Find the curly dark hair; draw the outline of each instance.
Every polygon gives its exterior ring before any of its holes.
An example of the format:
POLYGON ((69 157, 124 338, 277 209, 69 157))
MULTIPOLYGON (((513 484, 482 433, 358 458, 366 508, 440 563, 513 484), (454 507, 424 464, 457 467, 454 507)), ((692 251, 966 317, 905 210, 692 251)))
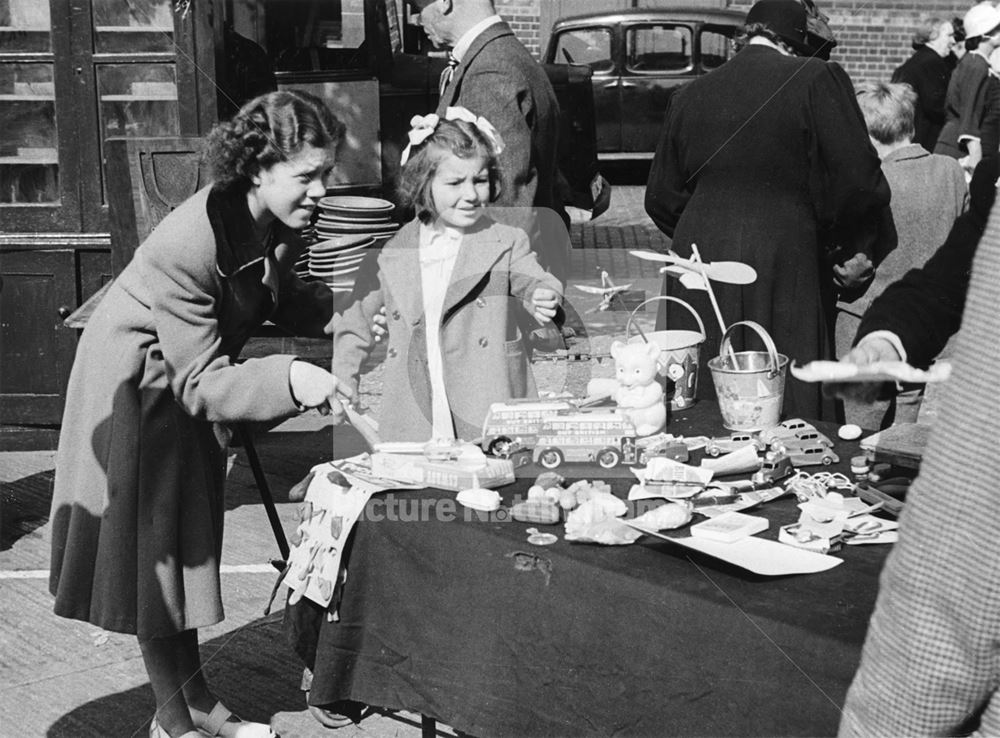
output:
POLYGON ((488 172, 490 192, 489 196, 490 202, 495 202, 500 193, 501 179, 498 161, 492 142, 473 124, 463 120, 449 120, 441 119, 433 132, 424 142, 415 147, 402 169, 397 188, 402 206, 414 209, 419 220, 424 223, 431 223, 438 215, 431 192, 431 184, 443 153, 450 153, 464 159, 480 156, 485 159, 488 172))
POLYGON ((750 23, 744 25, 742 29, 733 37, 732 42, 734 50, 738 52, 744 48, 750 41, 754 37, 759 36, 765 38, 793 55, 799 55, 797 51, 791 47, 767 25, 762 23, 750 23))
POLYGON ((337 148, 343 140, 345 127, 320 98, 302 91, 283 90, 264 94, 246 103, 230 120, 216 125, 208 135, 204 155, 216 185, 225 188, 249 187, 251 177, 261 170, 294 156, 306 146, 321 148, 337 148))

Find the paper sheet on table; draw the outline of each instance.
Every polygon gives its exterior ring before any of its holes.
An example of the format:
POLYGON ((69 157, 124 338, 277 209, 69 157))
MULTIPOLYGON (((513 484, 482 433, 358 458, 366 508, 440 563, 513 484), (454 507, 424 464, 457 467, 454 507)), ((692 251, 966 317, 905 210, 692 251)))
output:
POLYGON ((628 525, 644 533, 711 556, 764 576, 779 576, 795 574, 815 573, 828 570, 842 563, 841 559, 788 546, 772 540, 751 536, 732 543, 725 543, 691 537, 672 537, 623 521, 628 525))
POLYGON ((712 470, 716 476, 722 476, 756 471, 761 465, 761 460, 758 454, 756 446, 750 444, 716 458, 707 457, 701 461, 701 467, 712 470))
POLYGON ((789 369, 795 378, 807 382, 878 382, 885 381, 915 383, 930 383, 944 381, 951 375, 951 363, 944 361, 936 362, 926 371, 911 366, 905 362, 877 362, 867 365, 860 365, 836 361, 813 361, 801 367, 793 365, 789 369))

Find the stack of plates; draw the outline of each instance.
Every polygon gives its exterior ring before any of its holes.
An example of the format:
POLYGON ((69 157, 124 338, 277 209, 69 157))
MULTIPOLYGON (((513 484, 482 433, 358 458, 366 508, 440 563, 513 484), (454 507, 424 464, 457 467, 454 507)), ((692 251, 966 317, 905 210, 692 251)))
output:
POLYGON ((308 264, 308 276, 324 282, 336 291, 348 291, 352 289, 357 271, 369 248, 375 244, 375 239, 365 234, 357 235, 338 235, 313 244, 309 249, 308 264))
POLYGON ((345 195, 323 197, 319 203, 319 215, 315 226, 317 236, 322 239, 326 239, 337 236, 368 236, 374 238, 379 245, 393 235, 400 226, 391 220, 394 205, 390 201, 372 197, 345 195))

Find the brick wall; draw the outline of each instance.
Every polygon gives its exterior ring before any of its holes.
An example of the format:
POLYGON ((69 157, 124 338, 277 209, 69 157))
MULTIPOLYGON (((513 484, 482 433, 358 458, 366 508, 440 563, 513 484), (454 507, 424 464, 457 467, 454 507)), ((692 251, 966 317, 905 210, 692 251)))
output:
MULTIPOLYGON (((913 32, 921 20, 936 16, 943 18, 962 17, 972 5, 972 1, 950 3, 940 0, 889 0, 877 5, 857 0, 818 0, 818 5, 829 18, 829 22, 839 43, 831 58, 842 65, 855 82, 870 80, 889 80, 894 69, 913 53, 910 43, 913 32)), ((749 10, 750 4, 732 4, 735 9, 749 10)))
POLYGON ((497 12, 508 22, 519 39, 535 57, 539 58, 545 40, 540 40, 539 33, 540 3, 544 0, 495 0, 497 12))

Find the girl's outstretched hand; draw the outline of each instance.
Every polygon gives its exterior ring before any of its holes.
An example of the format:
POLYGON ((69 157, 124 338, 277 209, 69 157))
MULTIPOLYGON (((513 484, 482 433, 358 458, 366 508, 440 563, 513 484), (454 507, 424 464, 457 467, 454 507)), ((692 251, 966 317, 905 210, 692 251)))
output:
POLYGON ((344 416, 343 401, 354 402, 357 395, 351 387, 338 381, 336 377, 324 369, 304 361, 296 360, 290 365, 289 382, 294 400, 303 407, 316 409, 323 415, 331 414, 335 423, 342 423, 344 416))
POLYGON ((539 287, 534 290, 531 300, 533 315, 539 323, 544 323, 552 321, 556 315, 560 301, 560 297, 558 293, 550 288, 543 287, 539 287))

